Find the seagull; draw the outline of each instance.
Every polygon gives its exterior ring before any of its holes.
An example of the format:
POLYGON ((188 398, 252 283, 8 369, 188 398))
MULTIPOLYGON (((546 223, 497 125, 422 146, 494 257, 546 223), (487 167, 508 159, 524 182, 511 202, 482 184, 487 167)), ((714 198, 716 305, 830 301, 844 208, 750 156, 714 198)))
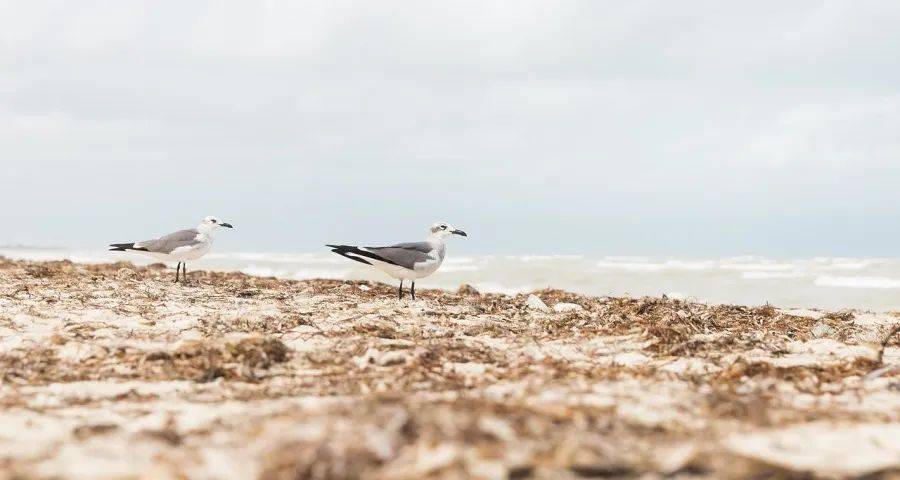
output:
POLYGON ((213 241, 212 232, 219 227, 234 228, 231 224, 223 222, 214 216, 208 216, 194 229, 181 230, 152 240, 133 243, 110 244, 110 251, 136 251, 166 261, 177 261, 175 283, 179 281, 179 268, 183 272, 182 281, 186 281, 186 261, 199 259, 209 251, 213 241))
POLYGON ((464 231, 456 229, 445 222, 438 222, 430 225, 428 238, 423 242, 401 243, 384 247, 363 247, 344 245, 325 245, 333 249, 331 251, 352 260, 372 266, 399 280, 398 298, 403 299, 403 280, 408 279, 412 280, 411 295, 415 301, 415 280, 431 275, 440 267, 445 255, 445 247, 444 238, 453 234, 463 236, 468 236, 464 231))

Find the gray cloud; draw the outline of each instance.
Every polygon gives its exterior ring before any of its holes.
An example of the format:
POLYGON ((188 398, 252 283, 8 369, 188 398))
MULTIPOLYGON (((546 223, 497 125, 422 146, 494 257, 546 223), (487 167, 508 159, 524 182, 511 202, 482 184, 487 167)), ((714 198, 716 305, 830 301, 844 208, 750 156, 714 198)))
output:
POLYGON ((888 1, 730 2, 335 2, 0 2, 0 200, 5 206, 0 241, 95 246, 126 232, 150 235, 213 213, 248 228, 224 243, 227 249, 306 250, 330 240, 387 241, 418 234, 433 220, 446 219, 476 233, 462 248, 477 251, 608 252, 615 253, 892 255, 899 231, 896 180, 900 174, 900 64, 893 60, 900 42, 900 4, 888 1))

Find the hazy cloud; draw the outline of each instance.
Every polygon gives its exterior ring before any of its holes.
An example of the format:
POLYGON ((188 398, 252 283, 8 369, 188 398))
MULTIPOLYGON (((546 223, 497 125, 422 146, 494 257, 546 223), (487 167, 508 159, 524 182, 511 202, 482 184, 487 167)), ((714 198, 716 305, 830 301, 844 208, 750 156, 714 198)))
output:
POLYGON ((0 241, 96 246, 127 232, 150 235, 213 213, 248 228, 223 243, 223 248, 251 250, 308 250, 332 240, 389 241, 420 234, 429 222, 444 218, 475 233, 461 248, 478 251, 606 252, 610 253, 895 255, 900 213, 896 183, 900 175, 900 63, 894 61, 900 42, 900 3, 889 1, 716 2, 478 1, 448 2, 89 2, 0 1, 0 200, 4 205, 0 241))

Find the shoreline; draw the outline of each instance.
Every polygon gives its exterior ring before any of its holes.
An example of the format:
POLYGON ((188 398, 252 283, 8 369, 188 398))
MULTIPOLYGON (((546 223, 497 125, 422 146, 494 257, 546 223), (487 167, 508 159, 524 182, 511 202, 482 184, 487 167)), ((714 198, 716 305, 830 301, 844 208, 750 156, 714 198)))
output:
MULTIPOLYGON (((858 309, 884 313, 900 311, 900 259, 825 258, 782 260, 759 257, 735 257, 701 260, 641 257, 532 255, 455 255, 448 259, 437 273, 417 283, 420 287, 454 292, 460 284, 469 284, 483 292, 516 295, 546 288, 556 288, 592 296, 666 296, 694 302, 747 305, 773 305, 780 308, 858 309)), ((227 273, 240 272, 255 276, 292 280, 316 279, 390 281, 385 275, 326 252, 288 253, 233 253, 213 253, 191 264, 191 268, 227 273)), ((98 251, 57 251, 41 250, 18 252, 0 250, 0 255, 11 259, 31 261, 52 261, 66 259, 77 263, 104 264, 126 261, 145 266, 155 263, 155 259, 98 251)))
POLYGON ((685 478, 717 478, 772 474, 852 477, 900 469, 900 396, 900 336, 887 337, 900 318, 897 314, 706 304, 661 297, 596 297, 549 289, 514 295, 417 289, 417 301, 397 300, 394 286, 372 281, 289 280, 193 270, 187 287, 172 284, 173 270, 121 262, 110 264, 0 260, 0 466, 0 478, 106 478, 152 472, 158 477, 225 478, 456 478, 472 474, 487 478, 579 478, 584 475, 663 476, 677 472, 685 478), (853 450, 853 463, 836 457, 853 450))

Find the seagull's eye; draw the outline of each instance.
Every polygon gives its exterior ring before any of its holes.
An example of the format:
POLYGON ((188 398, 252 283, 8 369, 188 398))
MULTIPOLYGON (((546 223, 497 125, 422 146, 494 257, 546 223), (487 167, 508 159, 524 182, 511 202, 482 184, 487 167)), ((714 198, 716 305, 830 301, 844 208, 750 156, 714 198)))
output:
POLYGON ((440 228, 444 230, 446 230, 447 226, 445 225, 441 225, 441 227, 440 228))

